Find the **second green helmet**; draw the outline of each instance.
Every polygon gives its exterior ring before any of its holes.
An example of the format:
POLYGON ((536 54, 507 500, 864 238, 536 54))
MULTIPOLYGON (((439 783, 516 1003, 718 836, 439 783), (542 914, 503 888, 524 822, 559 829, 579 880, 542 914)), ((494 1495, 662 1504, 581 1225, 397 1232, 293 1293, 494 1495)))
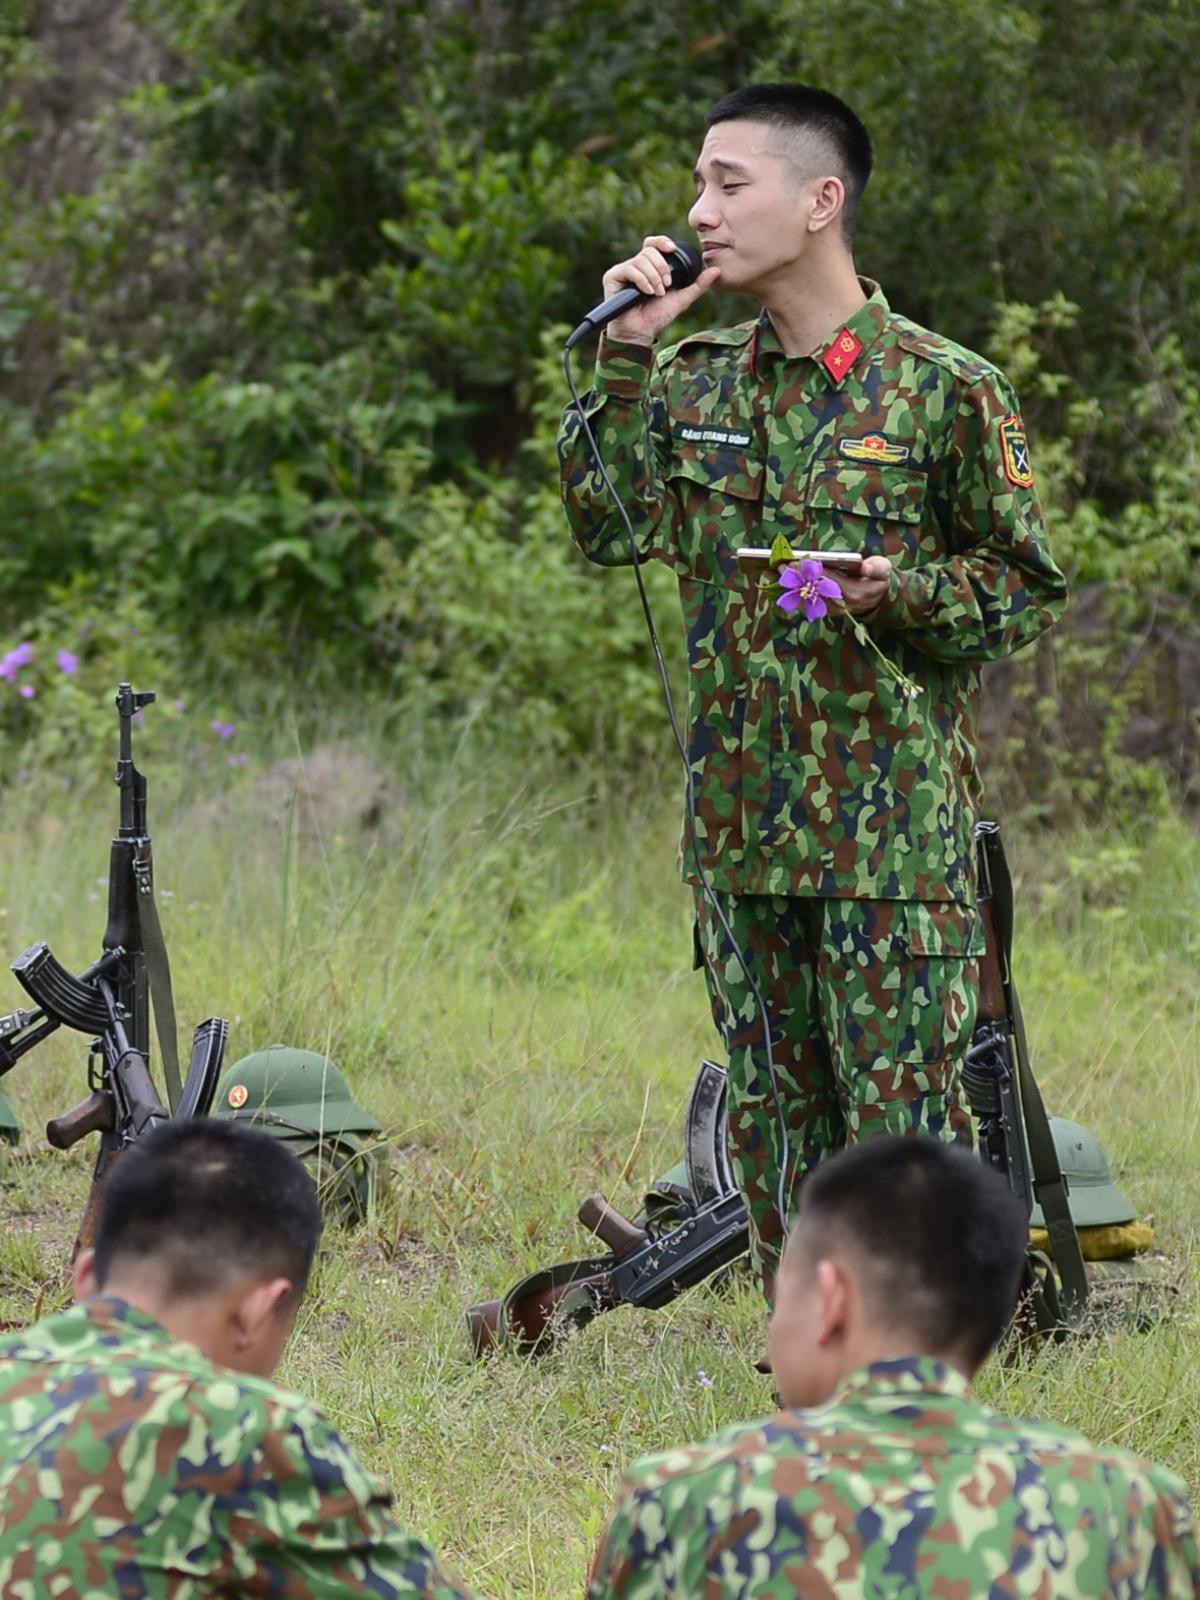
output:
MULTIPOLYGON (((1137 1212, 1114 1182, 1108 1161, 1100 1141, 1088 1129, 1064 1118, 1052 1116, 1048 1119, 1062 1173, 1067 1183, 1069 1208, 1075 1227, 1112 1226, 1135 1221, 1137 1212)), ((1035 1203, 1030 1220, 1034 1226, 1045 1226, 1042 1207, 1035 1203)))

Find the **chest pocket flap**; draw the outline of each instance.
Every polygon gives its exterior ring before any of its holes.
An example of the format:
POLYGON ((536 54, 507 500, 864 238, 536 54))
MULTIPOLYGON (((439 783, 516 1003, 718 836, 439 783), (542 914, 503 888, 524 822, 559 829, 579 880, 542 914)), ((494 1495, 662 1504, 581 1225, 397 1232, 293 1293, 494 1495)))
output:
POLYGON ((718 494, 732 496, 739 500, 758 502, 762 499, 764 476, 764 462, 749 448, 726 443, 706 444, 685 441, 676 436, 667 470, 668 476, 686 479, 688 488, 697 485, 718 494))
POLYGON ((815 508, 873 520, 921 522, 924 510, 927 478, 925 474, 907 466, 885 463, 857 463, 836 457, 819 461, 815 466, 805 498, 808 504, 815 508))

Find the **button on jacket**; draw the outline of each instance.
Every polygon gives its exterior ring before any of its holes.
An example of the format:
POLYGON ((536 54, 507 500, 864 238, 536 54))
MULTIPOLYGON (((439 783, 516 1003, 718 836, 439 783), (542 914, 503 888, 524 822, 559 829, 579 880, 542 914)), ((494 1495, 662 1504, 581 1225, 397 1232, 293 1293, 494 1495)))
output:
MULTIPOLYGON (((593 389, 583 402, 618 493, 630 513, 640 554, 667 562, 679 578, 690 669, 689 755, 695 777, 700 857, 715 886, 728 892, 972 902, 972 831, 980 797, 976 758, 979 667, 1032 641, 1063 612, 1067 585, 1051 558, 1015 396, 1005 377, 985 360, 893 313, 877 286, 863 281, 869 300, 819 352, 798 358, 784 353, 769 319, 687 337, 658 354, 641 346, 602 340, 593 389), (768 547, 782 533, 793 547, 886 555, 894 568, 889 594, 863 621, 871 640, 921 691, 909 699, 843 615, 789 618, 777 607, 770 580, 738 569, 738 546, 768 547)), ((595 467, 573 407, 559 438, 564 501, 575 538, 586 557, 605 566, 630 562, 625 530, 595 467)), ((696 882, 686 821, 682 857, 684 876, 696 882)))

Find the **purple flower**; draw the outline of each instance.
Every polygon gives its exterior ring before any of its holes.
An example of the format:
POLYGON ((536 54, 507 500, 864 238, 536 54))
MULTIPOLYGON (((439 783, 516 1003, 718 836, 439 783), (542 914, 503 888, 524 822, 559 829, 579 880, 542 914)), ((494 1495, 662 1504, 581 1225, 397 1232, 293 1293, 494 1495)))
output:
POLYGON ((222 739, 229 739, 233 737, 236 730, 235 725, 217 718, 210 721, 210 727, 222 739))
POLYGON ((33 698, 35 693, 34 685, 27 683, 22 683, 19 688, 19 693, 22 698, 28 700, 33 698))
POLYGON ((79 665, 79 656, 64 648, 58 651, 57 658, 58 666, 65 675, 73 675, 77 672, 79 665))
POLYGON ((33 661, 34 649, 32 643, 25 641, 6 653, 0 661, 0 676, 10 682, 15 682, 19 670, 33 661))
POLYGON ((778 600, 779 607, 791 617, 803 605, 808 622, 817 621, 828 614, 826 599, 840 598, 842 592, 839 584, 833 579, 826 576, 820 561, 810 558, 800 563, 798 568, 794 565, 784 566, 780 573, 780 584, 783 591, 778 600))
POLYGON ((227 759, 227 764, 232 768, 242 767, 248 763, 249 757, 245 751, 232 753, 227 759))

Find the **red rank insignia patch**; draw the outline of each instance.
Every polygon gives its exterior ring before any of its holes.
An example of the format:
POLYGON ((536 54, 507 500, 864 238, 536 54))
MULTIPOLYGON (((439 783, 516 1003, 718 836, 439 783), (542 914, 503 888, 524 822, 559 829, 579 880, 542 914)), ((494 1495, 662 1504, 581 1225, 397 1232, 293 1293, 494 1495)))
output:
POLYGON ((1011 415, 1003 420, 1000 426, 1000 434, 1005 474, 1009 481, 1019 487, 1029 488, 1035 484, 1023 422, 1019 416, 1011 415))
POLYGON ((840 383, 864 348, 861 342, 849 329, 844 327, 838 334, 820 359, 836 382, 840 383))

